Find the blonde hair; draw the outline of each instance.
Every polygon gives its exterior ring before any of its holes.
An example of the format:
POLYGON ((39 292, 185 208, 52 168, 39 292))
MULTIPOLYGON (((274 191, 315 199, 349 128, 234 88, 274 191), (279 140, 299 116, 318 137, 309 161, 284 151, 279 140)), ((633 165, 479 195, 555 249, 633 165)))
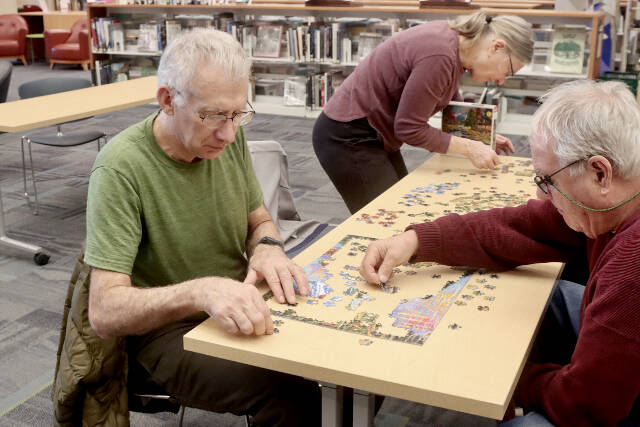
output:
POLYGON ((529 23, 523 19, 517 16, 507 15, 489 16, 484 12, 480 11, 473 14, 459 17, 454 21, 449 22, 450 28, 454 29, 461 35, 468 39, 474 44, 485 37, 492 35, 500 39, 504 40, 508 48, 513 55, 523 63, 530 63, 533 56, 533 32, 529 23))

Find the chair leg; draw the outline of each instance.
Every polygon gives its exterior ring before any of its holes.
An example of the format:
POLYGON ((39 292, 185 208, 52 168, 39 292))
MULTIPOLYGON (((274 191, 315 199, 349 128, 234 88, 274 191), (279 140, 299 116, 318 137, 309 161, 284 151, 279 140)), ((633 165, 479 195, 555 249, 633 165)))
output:
POLYGON ((84 71, 88 71, 88 66, 86 62, 82 62, 81 65, 84 71))
POLYGON ((24 66, 27 66, 28 64, 25 56, 24 55, 20 57, 21 60, 24 66))
POLYGON ((178 415, 178 427, 182 427, 185 410, 186 407, 183 404, 180 408, 178 415))
POLYGON ((24 196, 29 207, 34 215, 39 215, 39 206, 36 183, 32 157, 31 141, 27 138, 24 135, 21 139, 21 150, 22 158, 23 174, 23 178, 24 196), (25 150, 24 145, 26 139, 28 147, 29 153, 29 161, 31 172, 31 176, 34 195, 34 205, 32 205, 31 198, 28 192, 27 188, 26 167, 25 154, 25 150))
POLYGON ((52 61, 50 61, 50 69, 52 70, 54 67, 54 62, 52 61))

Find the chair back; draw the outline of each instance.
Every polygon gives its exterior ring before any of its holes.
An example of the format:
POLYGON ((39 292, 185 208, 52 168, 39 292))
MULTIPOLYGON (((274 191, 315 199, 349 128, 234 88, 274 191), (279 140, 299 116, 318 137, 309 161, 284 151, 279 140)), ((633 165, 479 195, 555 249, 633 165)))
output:
POLYGON ((0 103, 6 102, 12 71, 12 66, 11 62, 7 61, 0 61, 0 103))
POLYGON ((15 14, 11 14, 7 15, 0 15, 0 40, 15 40, 19 41, 20 37, 20 30, 24 30, 24 34, 22 37, 24 38, 28 32, 28 26, 26 20, 22 16, 15 14))
POLYGON ((71 33, 69 37, 66 41, 66 43, 79 43, 80 34, 82 30, 88 30, 88 18, 79 18, 73 25, 70 30, 71 33))
POLYGON ((18 93, 21 99, 30 98, 85 88, 91 87, 92 85, 90 81, 82 78, 62 77, 51 77, 23 83, 18 89, 18 93))

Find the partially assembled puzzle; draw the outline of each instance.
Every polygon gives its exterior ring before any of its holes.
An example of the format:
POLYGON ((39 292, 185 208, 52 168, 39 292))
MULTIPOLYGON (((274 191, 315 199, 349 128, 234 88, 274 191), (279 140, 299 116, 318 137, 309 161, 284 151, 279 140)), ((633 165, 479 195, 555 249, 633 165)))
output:
MULTIPOLYGON (((277 330, 286 327, 286 321, 296 321, 359 335, 358 342, 363 345, 369 345, 380 339, 415 345, 423 345, 453 304, 464 310, 472 310, 479 315, 489 315, 495 304, 500 304, 498 289, 503 285, 500 274, 482 270, 444 266, 433 263, 406 264, 395 268, 392 278, 383 286, 367 283, 358 272, 360 264, 368 245, 378 237, 385 237, 402 232, 407 225, 431 220, 450 213, 465 213, 497 207, 521 205, 535 196, 535 186, 531 179, 533 173, 531 160, 511 159, 505 165, 494 171, 472 171, 464 173, 453 173, 448 169, 437 170, 440 183, 426 183, 416 186, 415 181, 409 182, 406 190, 389 192, 395 200, 381 198, 385 208, 374 207, 371 212, 362 212, 350 219, 357 234, 347 234, 304 267, 310 283, 311 293, 305 297, 299 296, 297 305, 278 304, 269 290, 264 296, 276 321, 277 330)), ((464 328, 464 324, 450 320, 443 326, 453 331, 464 328)))

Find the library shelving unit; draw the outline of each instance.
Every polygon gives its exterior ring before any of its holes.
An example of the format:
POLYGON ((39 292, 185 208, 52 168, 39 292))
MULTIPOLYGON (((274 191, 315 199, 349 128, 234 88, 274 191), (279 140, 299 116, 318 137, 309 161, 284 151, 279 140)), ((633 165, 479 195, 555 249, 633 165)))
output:
MULTIPOLYGON (((418 1, 394 0, 370 0, 362 5, 353 7, 337 6, 306 6, 294 0, 280 0, 288 3, 262 3, 263 0, 255 0, 261 3, 248 4, 202 5, 143 5, 89 4, 87 10, 90 20, 118 15, 135 15, 156 16, 160 19, 172 19, 179 15, 208 15, 231 13, 235 21, 253 20, 262 16, 312 17, 318 20, 329 18, 366 18, 395 19, 402 23, 408 20, 423 20, 450 19, 458 15, 473 13, 479 9, 463 8, 431 8, 419 7, 418 1)), ((515 92, 526 93, 526 81, 531 78, 556 80, 585 78, 596 79, 600 72, 602 30, 604 12, 594 12, 556 11, 551 9, 540 9, 551 4, 550 0, 524 0, 509 2, 502 0, 494 0, 477 3, 489 6, 481 9, 489 15, 509 14, 520 16, 533 24, 580 25, 589 29, 585 51, 588 55, 586 71, 581 74, 562 74, 539 71, 534 71, 529 67, 519 71, 515 78, 523 81, 524 88, 516 88, 515 92)), ((260 96, 256 98, 254 106, 258 112, 307 117, 316 117, 319 111, 300 107, 284 106, 281 97, 260 96)), ((103 52, 93 50, 93 59, 106 59, 114 55, 141 55, 156 56, 160 53, 103 52)), ((257 58, 253 61, 257 64, 282 62, 294 67, 308 65, 304 62, 280 61, 276 59, 257 58)), ((353 63, 332 65, 348 70, 354 67, 353 63)), ((505 88, 504 92, 508 94, 510 89, 505 88)), ((525 120, 520 117, 517 121, 525 120)), ((521 129, 518 133, 525 132, 521 129)))

